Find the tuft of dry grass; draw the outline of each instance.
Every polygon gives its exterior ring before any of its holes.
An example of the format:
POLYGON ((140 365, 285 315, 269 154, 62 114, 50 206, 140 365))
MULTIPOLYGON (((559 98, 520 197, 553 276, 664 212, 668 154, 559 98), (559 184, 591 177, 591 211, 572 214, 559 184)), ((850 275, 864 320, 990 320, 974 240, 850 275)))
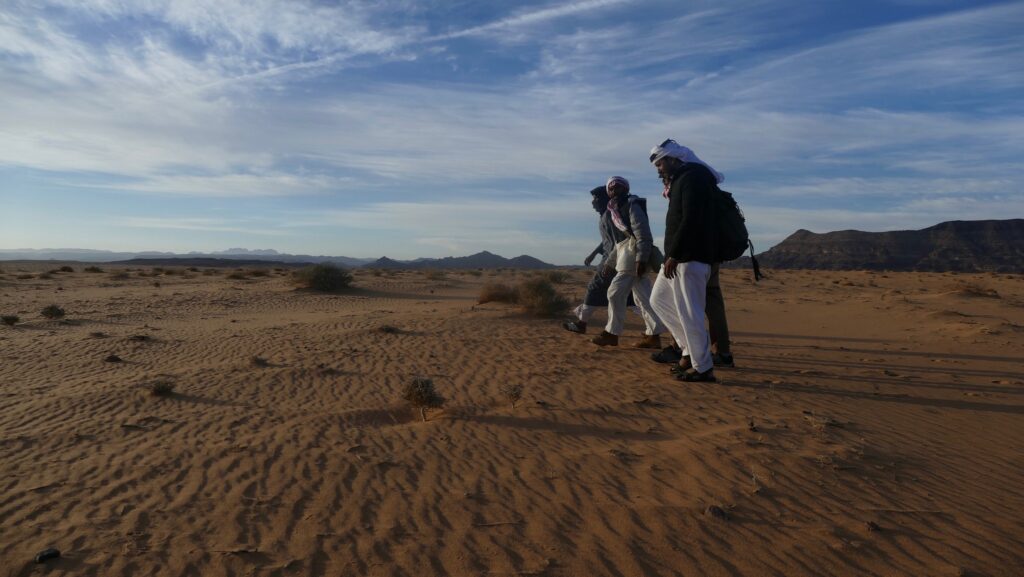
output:
POLYGON ((175 385, 173 382, 165 380, 151 382, 148 386, 151 395, 161 397, 167 397, 172 395, 174 391, 175 385))
POLYGON ((425 279, 435 281, 444 280, 448 277, 444 271, 435 269, 427 269, 423 273, 425 279))
POLYGON ((270 272, 268 269, 260 268, 250 270, 249 274, 254 277, 270 277, 270 272))
POLYGON ((553 284, 565 284, 569 279, 569 275, 563 271, 557 270, 543 271, 539 276, 539 277, 548 281, 553 284))
POLYGON ((225 276, 227 279, 238 280, 248 280, 247 274, 243 271, 234 271, 225 276))
POLYGON ((54 304, 51 304, 41 310, 41 315, 49 319, 57 319, 61 318, 65 316, 65 310, 62 308, 54 304))
POLYGON ((16 315, 4 315, 0 317, 0 322, 8 326, 13 326, 20 322, 20 317, 16 315))
POLYGON ((407 385, 403 392, 403 399, 409 403, 412 408, 419 409, 422 421, 426 422, 425 410, 429 408, 438 408, 444 405, 445 399, 436 392, 433 381, 428 378, 415 378, 412 382, 407 385))
POLYGON ((97 266, 90 266, 83 269, 84 272, 93 273, 100 273, 104 272, 103 269, 97 266))
POLYGON ((518 303, 527 313, 538 316, 551 317, 563 313, 570 305, 569 301, 555 289, 551 282, 546 279, 535 278, 524 281, 517 287, 518 303))
POLYGON ((497 283, 487 283, 482 286, 480 292, 478 299, 478 304, 483 304, 491 302, 516 303, 518 299, 518 296, 515 288, 505 284, 497 283))
POLYGON ((513 410, 517 402, 521 399, 524 388, 522 384, 503 383, 499 388, 500 393, 509 401, 513 410))
POLYGON ((268 360, 257 355, 252 357, 251 362, 253 366, 264 368, 270 366, 270 362, 268 360))
POLYGON ((64 265, 66 266, 62 266, 57 269, 58 272, 63 272, 70 273, 74 272, 74 268, 70 266, 64 265))
POLYGON ((384 333, 389 334, 399 334, 403 331, 397 327, 390 325, 382 325, 378 330, 384 333))
POLYGON ((296 270, 293 274, 294 281, 301 286, 320 292, 334 292, 344 290, 351 285, 353 278, 351 273, 347 270, 331 263, 322 263, 296 270))

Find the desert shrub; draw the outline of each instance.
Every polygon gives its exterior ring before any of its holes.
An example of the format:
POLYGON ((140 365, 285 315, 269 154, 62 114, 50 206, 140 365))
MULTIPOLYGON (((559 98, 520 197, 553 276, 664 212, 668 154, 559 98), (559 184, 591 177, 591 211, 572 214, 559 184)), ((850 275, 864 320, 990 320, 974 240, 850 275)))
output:
POLYGON ((517 292, 514 287, 499 283, 486 283, 481 289, 478 299, 478 304, 483 304, 491 302, 496 302, 513 303, 517 302, 518 297, 517 292))
POLYGON ((4 315, 0 316, 0 320, 4 324, 9 326, 13 326, 19 322, 20 322, 20 317, 16 315, 4 315))
POLYGON ((295 271, 292 276, 300 286, 322 292, 332 292, 341 290, 350 286, 352 281, 352 274, 347 270, 330 263, 321 263, 295 271))
POLYGON ((448 277, 444 271, 435 269, 431 269, 424 271, 423 276, 428 280, 437 281, 446 279, 448 277))
POLYGON ((172 396, 175 386, 173 382, 165 380, 160 380, 150 383, 148 387, 151 395, 156 396, 172 396))
POLYGON ((50 272, 46 272, 39 275, 38 276, 39 279, 51 279, 53 278, 52 271, 50 272))
POLYGON ((152 274, 155 275, 161 274, 165 272, 165 269, 161 267, 153 267, 151 270, 152 274))
POLYGON ((163 271, 163 274, 168 276, 179 275, 183 275, 185 271, 178 269, 171 268, 163 271))
POLYGON ((252 269, 249 274, 254 277, 266 277, 270 276, 270 271, 267 269, 258 268, 256 269, 252 269))
POLYGON ((556 270, 550 271, 544 271, 539 277, 547 280, 553 284, 564 284, 568 279, 568 274, 562 271, 556 270))
POLYGON ((108 277, 113 280, 126 280, 130 278, 130 275, 126 272, 123 271, 119 272, 113 273, 108 277))
POLYGON ((467 275, 468 274, 475 277, 479 277, 483 274, 481 270, 471 270, 467 271, 467 275))
POLYGON ((422 421, 426 422, 425 411, 429 408, 440 408, 444 403, 445 399, 436 392, 433 381, 428 378, 415 378, 405 389, 403 393, 403 399, 409 403, 412 408, 419 409, 422 421))
POLYGON ((244 271, 234 271, 225 276, 227 279, 238 280, 248 280, 248 277, 244 271))
POLYGON ((100 273, 105 272, 100 267, 96 266, 90 266, 83 269, 84 272, 93 273, 100 273))
POLYGON ((519 285, 517 290, 518 302, 527 313, 539 316, 555 316, 565 311, 570 303, 565 297, 558 293, 552 284, 546 279, 535 278, 524 281, 519 285))
POLYGON ((378 269, 373 269, 371 273, 373 276, 378 277, 382 276, 383 272, 382 270, 378 269))
POLYGON ((523 391, 523 384, 517 384, 505 383, 500 386, 499 390, 504 397, 510 402, 513 409, 515 408, 515 404, 521 399, 523 391))
POLYGON ((30 279, 34 278, 34 275, 30 274, 20 274, 16 276, 17 279, 24 280, 30 279))
POLYGON ((58 269, 58 272, 67 272, 69 273, 74 272, 74 268, 70 266, 62 266, 58 269))
POLYGON ((199 269, 196 267, 189 267, 185 270, 187 270, 190 272, 199 272, 199 269))
POLYGON ((399 334, 403 331, 397 327, 390 325, 383 325, 378 329, 382 332, 388 334, 399 334))
POLYGON ((52 319, 58 319, 64 317, 65 313, 64 309, 54 304, 52 304, 42 309, 41 313, 45 318, 52 319))

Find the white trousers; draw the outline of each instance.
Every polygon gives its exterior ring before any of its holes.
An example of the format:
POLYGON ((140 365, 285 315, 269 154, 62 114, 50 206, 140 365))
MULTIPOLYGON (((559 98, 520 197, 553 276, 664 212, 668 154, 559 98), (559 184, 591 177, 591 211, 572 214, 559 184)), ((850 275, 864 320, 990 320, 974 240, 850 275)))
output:
POLYGON ((579 320, 584 323, 588 322, 594 313, 597 307, 591 305, 581 304, 573 310, 579 320))
POLYGON ((608 320, 605 331, 615 335, 621 335, 624 329, 628 296, 631 291, 645 323, 647 335, 658 335, 666 331, 666 328, 651 305, 652 280, 646 275, 638 277, 634 274, 626 272, 618 272, 611 282, 607 294, 609 303, 608 308, 608 320))
POLYGON ((711 272, 711 266, 697 261, 678 263, 674 279, 669 279, 664 276, 664 268, 659 274, 651 292, 651 304, 657 313, 682 349, 684 355, 689 355, 693 366, 698 372, 705 372, 713 367, 710 346, 710 339, 705 323, 706 288, 711 272))

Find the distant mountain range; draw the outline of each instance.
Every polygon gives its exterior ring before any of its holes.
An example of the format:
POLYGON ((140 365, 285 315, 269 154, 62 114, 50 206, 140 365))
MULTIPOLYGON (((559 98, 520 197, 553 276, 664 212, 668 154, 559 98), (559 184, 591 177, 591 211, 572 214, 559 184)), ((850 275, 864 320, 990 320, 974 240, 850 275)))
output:
POLYGON ((129 264, 155 266, 211 266, 215 267, 234 266, 293 266, 305 264, 327 262, 350 268, 360 267, 402 269, 427 269, 431 268, 448 269, 502 268, 531 269, 555 268, 553 265, 527 255, 523 255, 509 259, 486 251, 463 257, 448 257, 437 259, 423 258, 407 261, 394 260, 387 257, 376 259, 333 256, 292 255, 278 252, 272 249, 252 250, 236 248, 221 252, 205 253, 192 252, 185 254, 152 251, 140 252, 119 252, 82 249, 0 249, 0 260, 42 260, 129 264))
POLYGON ((767 268, 849 270, 854 269, 903 271, 1024 272, 1024 219, 1005 220, 957 221, 944 222, 925 229, 881 232, 867 232, 848 230, 819 234, 804 230, 798 230, 780 243, 757 256, 761 266, 767 268))

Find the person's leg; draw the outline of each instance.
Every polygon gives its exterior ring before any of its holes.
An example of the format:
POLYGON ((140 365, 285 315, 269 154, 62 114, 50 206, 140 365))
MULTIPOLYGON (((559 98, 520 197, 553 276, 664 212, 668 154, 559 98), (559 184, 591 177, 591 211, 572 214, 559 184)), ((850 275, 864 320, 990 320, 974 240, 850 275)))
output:
POLYGON ((620 272, 615 275, 610 284, 607 293, 608 303, 608 321, 605 328, 606 332, 616 336, 621 335, 624 329, 626 309, 626 301, 636 279, 635 275, 624 272, 620 272))
POLYGON ((645 335, 659 335, 666 332, 667 328, 655 310, 651 307, 651 297, 653 288, 653 284, 649 276, 643 275, 637 279, 633 286, 632 293, 635 301, 640 309, 646 328, 645 335))
POLYGON ((678 276, 674 279, 669 279, 664 276, 663 272, 659 272, 658 276, 653 285, 650 297, 650 305, 658 317, 667 328, 680 347, 685 347, 685 332, 679 311, 678 289, 674 286, 679 280, 678 276))
POLYGON ((698 373, 703 373, 713 368, 710 348, 710 339, 704 322, 706 301, 706 290, 710 272, 710 265, 694 261, 679 264, 677 271, 682 278, 682 302, 679 307, 679 311, 687 350, 694 368, 698 373))
POLYGON ((578 320, 574 321, 570 320, 563 323, 562 327, 569 331, 582 334, 586 333, 589 320, 597 309, 607 306, 607 290, 612 276, 604 277, 599 269, 589 281, 583 303, 574 308, 574 313, 578 320))
POLYGON ((711 343, 718 355, 730 356, 730 340, 723 295, 720 287, 719 274, 719 265, 712 265, 711 273, 706 290, 706 307, 711 343))

